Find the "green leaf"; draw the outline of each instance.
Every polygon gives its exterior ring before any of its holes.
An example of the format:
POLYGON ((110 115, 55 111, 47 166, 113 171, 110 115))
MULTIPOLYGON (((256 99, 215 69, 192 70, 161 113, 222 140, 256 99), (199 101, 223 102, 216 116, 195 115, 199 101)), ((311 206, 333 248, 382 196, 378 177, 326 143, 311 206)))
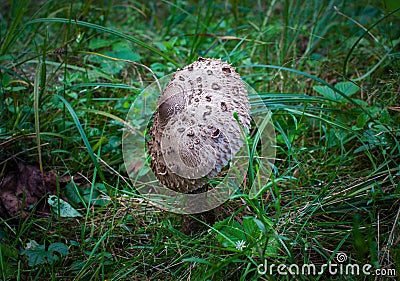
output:
POLYGON ((96 183, 93 188, 93 191, 91 195, 90 194, 91 190, 90 188, 86 188, 84 194, 83 198, 84 198, 86 203, 88 203, 90 200, 91 198, 91 204, 102 206, 106 205, 109 201, 105 199, 101 199, 102 192, 104 195, 107 191, 107 190, 104 184, 100 183, 96 183))
POLYGON ((82 198, 81 194, 80 194, 77 186, 73 182, 69 182, 71 183, 66 184, 65 189, 66 193, 66 197, 67 197, 69 202, 70 202, 74 205, 76 205, 82 202, 82 198))
POLYGON ((24 90, 26 90, 26 87, 20 86, 16 86, 18 87, 7 87, 6 90, 12 92, 16 92, 24 90))
POLYGON ((11 80, 11 76, 7 73, 5 73, 4 75, 3 73, 2 81, 3 87, 8 87, 9 83, 10 85, 11 80))
POLYGON ((4 258, 10 258, 14 260, 16 260, 18 257, 18 253, 16 249, 10 245, 9 245, 5 243, 1 243, 0 246, 0 251, 3 259, 4 258))
POLYGON ((68 246, 65 244, 60 242, 56 242, 51 244, 50 245, 48 249, 48 253, 49 252, 53 254, 55 253, 53 252, 57 252, 62 256, 67 256, 68 254, 68 246))
POLYGON ((260 229, 254 219, 256 218, 249 216, 247 216, 243 218, 243 228, 245 232, 247 239, 247 241, 251 242, 251 243, 256 241, 260 236, 262 233, 260 229))
POLYGON ((110 40, 108 40, 100 38, 94 38, 90 40, 89 45, 89 49, 90 49, 94 50, 99 49, 110 46, 111 43, 110 40))
POLYGON ((268 240, 268 242, 267 247, 265 253, 266 256, 276 256, 279 252, 279 242, 277 238, 273 236, 268 240))
POLYGON ((363 113, 362 112, 359 116, 358 114, 356 126, 359 128, 363 128, 366 124, 369 119, 369 116, 367 114, 363 113))
POLYGON ((351 82, 340 82, 336 84, 335 87, 336 88, 340 91, 344 93, 345 95, 349 97, 356 93, 361 88, 355 84, 351 82))
POLYGON ((32 267, 46 262, 46 258, 49 258, 49 253, 45 250, 45 246, 43 245, 37 245, 33 247, 26 250, 22 250, 24 251, 20 252, 28 257, 28 265, 32 267))
POLYGON ((390 115, 388 111, 385 109, 381 109, 383 110, 379 113, 381 114, 379 120, 380 121, 384 124, 385 124, 389 125, 391 121, 390 115))
MULTIPOLYGON (((396 10, 400 9, 400 2, 397 0, 382 0, 385 9, 386 9, 390 12, 392 12, 396 10)), ((397 11, 394 15, 398 17, 400 17, 400 11, 397 11)))
POLYGON ((214 228, 218 230, 219 231, 218 236, 218 240, 222 245, 226 247, 235 248, 235 243, 239 241, 246 241, 246 238, 245 233, 241 225, 236 221, 229 219, 227 219, 220 222, 218 222, 214 224, 214 228))
POLYGON ((110 202, 106 199, 102 199, 100 195, 108 193, 104 184, 100 183, 96 183, 93 187, 93 191, 91 191, 91 187, 82 188, 78 186, 71 182, 66 185, 66 195, 69 201, 75 206, 81 203, 86 207, 86 204, 91 200, 91 204, 99 206, 103 206, 110 202))
POLYGON ((132 61, 138 61, 142 58, 141 57, 133 48, 132 45, 126 42, 118 42, 112 45, 113 54, 112 52, 111 54, 115 55, 115 57, 132 61))
POLYGON ((68 203, 54 195, 50 195, 48 199, 48 202, 51 207, 52 205, 52 208, 55 214, 59 213, 60 217, 82 217, 82 215, 77 211, 68 203))
POLYGON ((60 258, 54 253, 57 253, 61 256, 68 256, 68 246, 63 243, 59 242, 51 243, 47 251, 45 248, 45 245, 39 245, 35 240, 31 240, 27 245, 26 249, 20 252, 28 257, 28 265, 32 267, 37 265, 42 264, 47 262, 51 264, 60 258))
POLYGON ((353 95, 359 90, 358 86, 351 82, 340 82, 335 85, 335 87, 338 91, 338 92, 334 91, 333 89, 324 85, 324 86, 317 85, 313 87, 314 90, 329 99, 334 101, 341 102, 345 101, 345 99, 339 92, 340 91, 348 97, 349 97, 353 95))

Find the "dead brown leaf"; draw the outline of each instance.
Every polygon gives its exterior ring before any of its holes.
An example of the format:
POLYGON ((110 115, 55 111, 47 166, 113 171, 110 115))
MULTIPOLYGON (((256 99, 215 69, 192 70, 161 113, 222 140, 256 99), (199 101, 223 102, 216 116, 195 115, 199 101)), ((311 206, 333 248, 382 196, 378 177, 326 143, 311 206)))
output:
POLYGON ((15 218, 20 217, 25 220, 31 212, 32 207, 35 207, 35 210, 42 214, 49 214, 49 208, 47 204, 46 195, 56 193, 56 176, 55 172, 51 171, 46 172, 42 175, 38 166, 21 162, 19 162, 12 167, 8 168, 6 172, 0 180, 0 216, 3 218, 15 218))

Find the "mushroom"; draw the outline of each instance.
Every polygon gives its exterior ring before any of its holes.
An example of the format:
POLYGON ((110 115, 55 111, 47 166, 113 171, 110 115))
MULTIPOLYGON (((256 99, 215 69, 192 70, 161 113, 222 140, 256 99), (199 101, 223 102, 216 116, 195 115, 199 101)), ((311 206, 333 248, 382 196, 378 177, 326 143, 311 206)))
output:
POLYGON ((154 114, 152 124, 149 130, 149 137, 146 142, 150 157, 150 166, 157 179, 168 188, 177 192, 188 193, 194 192, 206 184, 208 179, 215 178, 243 146, 243 132, 248 132, 250 128, 250 106, 246 89, 241 77, 230 64, 217 59, 199 58, 198 60, 180 70, 176 71, 159 97, 157 110, 154 114))

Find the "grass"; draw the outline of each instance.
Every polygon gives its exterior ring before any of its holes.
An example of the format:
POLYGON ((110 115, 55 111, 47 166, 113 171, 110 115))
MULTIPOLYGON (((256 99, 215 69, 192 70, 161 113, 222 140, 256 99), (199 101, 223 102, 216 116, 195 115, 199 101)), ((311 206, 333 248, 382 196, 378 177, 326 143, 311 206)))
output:
POLYGON ((336 263, 340 253, 347 255, 347 263, 367 264, 389 275, 400 271, 400 210, 399 51, 400 34, 398 13, 392 8, 386 11, 379 1, 350 2, 346 1, 302 1, 276 0, 266 4, 261 1, 184 1, 116 2, 66 4, 59 1, 46 1, 41 5, 28 1, 12 1, 1 3, 0 24, 0 178, 6 177, 9 166, 18 161, 36 163, 45 171, 55 171, 60 181, 56 192, 83 215, 71 218, 59 217, 59 210, 45 217, 32 213, 27 219, 0 217, 0 280, 303 280, 369 280, 376 277, 363 275, 296 275, 262 274, 256 270, 260 264, 312 264, 336 263), (242 186, 230 200, 217 210, 217 220, 190 237, 181 232, 182 216, 160 210, 148 204, 135 190, 128 178, 123 160, 121 143, 125 117, 136 96, 153 81, 195 60, 199 56, 221 58, 233 64, 244 80, 258 92, 264 104, 270 109, 276 136, 276 156, 270 179, 261 186, 256 197, 249 196, 246 186, 242 186))

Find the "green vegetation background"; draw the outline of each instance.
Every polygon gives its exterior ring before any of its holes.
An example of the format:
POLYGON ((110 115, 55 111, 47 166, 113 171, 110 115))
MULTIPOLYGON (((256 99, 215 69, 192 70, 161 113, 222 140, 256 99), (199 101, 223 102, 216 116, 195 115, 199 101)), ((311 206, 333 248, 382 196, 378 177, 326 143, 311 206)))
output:
MULTIPOLYGON (((63 1, 21 1, 0 2, 0 178, 4 179, 14 162, 36 163, 41 170, 55 172, 60 180, 56 194, 67 201, 81 216, 61 216, 59 210, 45 216, 31 212, 37 206, 20 206, 29 212, 28 219, 0 217, 0 280, 318 280, 364 280, 375 276, 332 276, 327 273, 321 276, 268 276, 257 271, 257 266, 266 260, 270 263, 296 264, 337 262, 337 253, 346 253, 348 263, 370 264, 375 268, 400 272, 400 186, 399 181, 400 149, 399 138, 400 22, 397 1, 313 1, 92 1, 71 3, 63 1), (153 81, 192 62, 200 56, 220 58, 233 64, 244 80, 254 88, 271 111, 277 139, 277 153, 272 175, 257 198, 250 199, 244 186, 218 211, 215 223, 207 223, 196 233, 188 236, 181 231, 182 216, 164 212, 148 205, 135 191, 127 177, 121 150, 123 121, 136 95, 153 81)), ((52 198, 55 210, 60 200, 52 198)))

